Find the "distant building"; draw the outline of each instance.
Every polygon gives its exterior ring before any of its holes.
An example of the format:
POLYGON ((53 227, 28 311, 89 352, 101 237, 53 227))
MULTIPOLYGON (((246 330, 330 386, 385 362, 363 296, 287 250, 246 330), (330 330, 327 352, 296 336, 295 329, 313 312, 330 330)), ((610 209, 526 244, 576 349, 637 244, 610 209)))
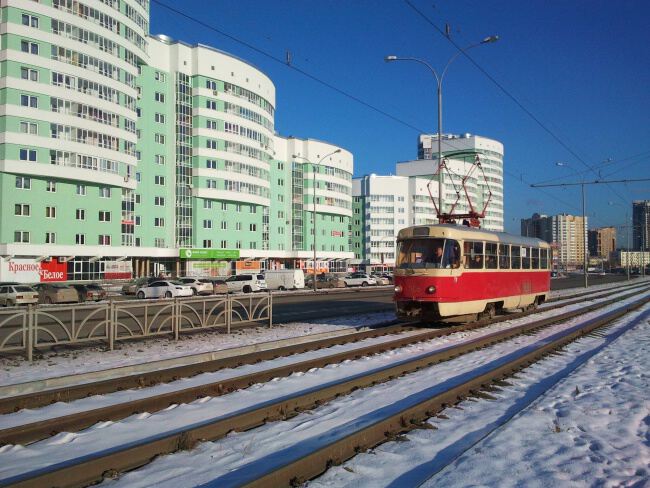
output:
POLYGON ((552 227, 552 220, 548 216, 535 213, 530 219, 521 219, 521 234, 522 236, 539 238, 550 243, 553 242, 552 227))
POLYGON ((585 248, 585 240, 587 229, 588 219, 583 223, 583 217, 564 214, 549 216, 534 214, 531 219, 521 219, 521 226, 522 235, 539 238, 551 243, 554 250, 554 261, 558 267, 574 267, 580 265, 584 262, 585 248))
POLYGON ((646 250, 650 249, 650 200, 639 200, 633 202, 633 223, 633 250, 646 250))
POLYGON ((617 236, 615 227, 605 227, 594 229, 588 231, 588 244, 590 256, 599 257, 608 260, 612 252, 614 252, 616 248, 617 236))

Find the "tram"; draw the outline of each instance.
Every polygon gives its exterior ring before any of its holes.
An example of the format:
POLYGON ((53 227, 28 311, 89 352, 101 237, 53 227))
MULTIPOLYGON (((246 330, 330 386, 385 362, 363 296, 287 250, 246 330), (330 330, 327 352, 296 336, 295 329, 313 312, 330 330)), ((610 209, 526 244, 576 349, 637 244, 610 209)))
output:
POLYGON ((399 319, 407 320, 461 322, 475 319, 492 317, 503 309, 532 308, 547 300, 550 289, 550 271, 552 256, 550 245, 543 240, 449 224, 407 227, 398 233, 398 253, 394 275, 396 312, 399 319))

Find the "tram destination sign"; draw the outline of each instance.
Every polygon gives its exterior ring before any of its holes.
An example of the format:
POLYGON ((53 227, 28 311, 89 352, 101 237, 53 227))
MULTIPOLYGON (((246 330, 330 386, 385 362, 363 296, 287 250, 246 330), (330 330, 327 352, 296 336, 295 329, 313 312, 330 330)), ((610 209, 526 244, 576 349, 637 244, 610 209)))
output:
POLYGON ((182 259, 198 259, 202 260, 209 259, 239 259, 240 255, 240 250, 224 250, 220 249, 198 248, 189 249, 187 248, 180 248, 179 253, 179 257, 182 259))

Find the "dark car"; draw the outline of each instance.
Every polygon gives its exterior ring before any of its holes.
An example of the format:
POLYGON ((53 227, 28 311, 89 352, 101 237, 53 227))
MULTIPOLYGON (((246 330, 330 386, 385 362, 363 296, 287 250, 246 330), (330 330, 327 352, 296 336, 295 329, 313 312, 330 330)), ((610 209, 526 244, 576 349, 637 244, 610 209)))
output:
POLYGON ((92 283, 90 284, 72 284, 72 287, 78 292, 79 302, 92 301, 99 301, 103 300, 107 298, 107 292, 101 286, 97 284, 92 283))

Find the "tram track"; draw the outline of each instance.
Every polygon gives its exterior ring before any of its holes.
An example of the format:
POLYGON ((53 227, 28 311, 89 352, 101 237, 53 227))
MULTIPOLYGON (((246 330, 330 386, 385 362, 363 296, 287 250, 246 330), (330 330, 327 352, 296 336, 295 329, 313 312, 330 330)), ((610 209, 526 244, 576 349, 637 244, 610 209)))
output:
MULTIPOLYGON (((507 340, 518 335, 530 333, 551 324, 579 316, 637 295, 639 291, 623 296, 619 296, 581 309, 495 332, 429 353, 420 355, 416 360, 403 361, 399 364, 386 367, 380 370, 341 381, 323 388, 317 389, 256 408, 252 408, 236 416, 226 416, 213 422, 206 422, 153 439, 146 443, 138 442, 126 449, 107 449, 101 457, 92 456, 80 465, 63 463, 56 472, 44 467, 42 472, 33 476, 10 480, 22 486, 36 486, 49 485, 76 486, 97 481, 109 467, 118 471, 128 470, 147 463, 154 456, 175 451, 180 448, 189 447, 199 440, 220 438, 232 430, 246 430, 271 420, 285 418, 294 412, 313 407, 358 389, 374 385, 487 346, 507 340)), ((275 474, 265 482, 275 485, 275 480, 285 475, 275 474)), ((648 301, 645 297, 638 302, 639 306, 648 301)), ((7 480, 0 480, 0 486, 5 486, 7 480)), ((329 459, 345 459, 340 456, 333 456, 329 459)), ((285 484, 286 479, 279 484, 285 484)))
MULTIPOLYGON (((82 381, 75 375, 59 379, 58 383, 65 386, 50 387, 33 384, 11 385, 13 390, 25 390, 23 394, 7 394, 0 397, 0 414, 6 414, 26 408, 37 408, 58 402, 68 402, 83 398, 136 388, 144 388, 198 375, 260 362, 317 350, 413 330, 417 323, 399 323, 395 321, 376 327, 347 334, 263 350, 259 348, 252 352, 173 366, 162 366, 158 369, 153 362, 151 370, 125 374, 120 372, 120 368, 102 373, 109 378, 95 381, 82 381)), ((421 341, 465 331, 469 331, 492 324, 515 319, 607 296, 612 293, 643 288, 647 284, 641 283, 630 285, 618 286, 607 289, 567 296, 549 301, 540 308, 496 316, 490 320, 482 320, 443 328, 423 333, 421 341)), ((404 341, 397 341, 394 347, 401 347, 418 341, 418 338, 408 338, 404 341)), ((0 396, 3 390, 8 387, 0 387, 0 396)))

